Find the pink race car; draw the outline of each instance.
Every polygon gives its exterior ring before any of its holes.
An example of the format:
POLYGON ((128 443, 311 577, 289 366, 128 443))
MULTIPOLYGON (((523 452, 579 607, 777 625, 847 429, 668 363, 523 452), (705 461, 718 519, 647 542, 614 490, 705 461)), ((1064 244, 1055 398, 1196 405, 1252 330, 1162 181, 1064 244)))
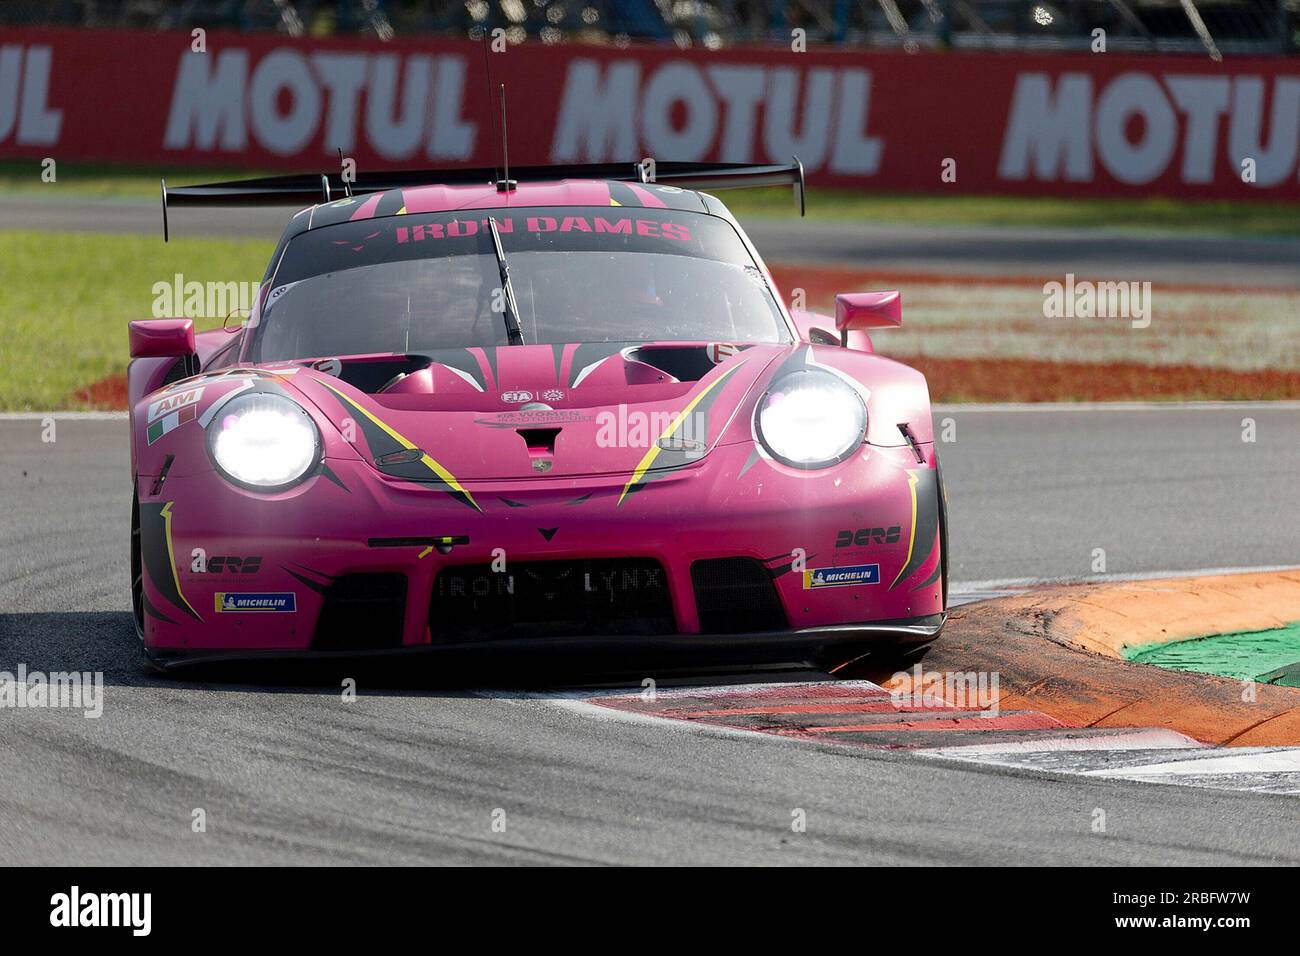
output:
POLYGON ((282 177, 164 191, 164 205, 317 202, 292 216, 244 325, 196 334, 189 318, 131 322, 129 384, 134 492, 131 551, 134 618, 148 659, 159 667, 228 658, 434 653, 475 648, 510 654, 590 647, 737 652, 778 660, 845 661, 883 642, 924 644, 945 622, 947 567, 945 509, 926 382, 920 372, 873 353, 867 330, 900 324, 898 293, 840 294, 833 317, 789 310, 735 217, 706 189, 783 182, 802 188, 801 168, 660 163, 653 182, 641 166, 533 167, 498 182, 492 170, 383 175, 356 186, 321 177, 282 177))

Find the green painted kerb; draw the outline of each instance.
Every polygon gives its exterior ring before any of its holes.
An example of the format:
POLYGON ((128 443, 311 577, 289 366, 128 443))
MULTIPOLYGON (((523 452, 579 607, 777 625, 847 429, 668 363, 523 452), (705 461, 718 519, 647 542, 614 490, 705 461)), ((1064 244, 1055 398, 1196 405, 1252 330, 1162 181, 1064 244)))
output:
POLYGON ((1174 642, 1148 644, 1124 649, 1124 657, 1128 660, 1176 670, 1189 671, 1300 688, 1300 622, 1294 622, 1283 628, 1212 636, 1174 642))

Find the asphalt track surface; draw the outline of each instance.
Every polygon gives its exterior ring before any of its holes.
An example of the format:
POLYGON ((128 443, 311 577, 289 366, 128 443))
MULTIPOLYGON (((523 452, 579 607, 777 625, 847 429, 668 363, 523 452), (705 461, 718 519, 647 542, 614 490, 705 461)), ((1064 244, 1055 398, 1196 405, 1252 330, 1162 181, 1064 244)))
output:
MULTIPOLYGON (((1223 287, 1300 288, 1300 239, 1251 239, 1103 231, 1031 228, 874 225, 791 219, 779 220, 742 218, 745 228, 767 262, 907 271, 916 270, 967 276, 1034 277, 1045 281, 1067 275, 1179 284, 1210 284, 1223 287)), ((56 194, 0 197, 0 229, 154 234, 161 240, 162 219, 159 202, 62 197, 56 194)), ((178 237, 219 236, 277 239, 289 215, 285 208, 178 209, 169 214, 171 235, 178 237)))
MULTIPOLYGON (((454 677, 430 687, 361 684, 356 702, 343 704, 338 687, 158 678, 141 669, 129 616, 127 556, 129 485, 124 421, 60 420, 54 444, 42 443, 39 419, 0 420, 0 670, 103 670, 106 680, 104 714, 97 721, 68 710, 0 709, 0 863, 874 863, 1207 864, 1300 863, 1293 798, 1036 774, 619 717, 545 693, 512 689, 490 679, 459 687, 454 677), (807 833, 790 832, 793 809, 807 812, 807 833), (190 832, 195 808, 206 812, 207 833, 190 832), (1106 810, 1107 833, 1091 832, 1096 808, 1106 810), (495 810, 505 811, 506 832, 491 829, 495 810)), ((936 411, 955 421, 957 441, 940 446, 951 503, 954 579, 1087 577, 1094 547, 1104 547, 1110 573, 1297 563, 1300 519, 1294 506, 1294 475, 1300 472, 1300 411, 1294 406, 936 411), (1257 422, 1256 443, 1241 442, 1241 418, 1257 422)), ((699 675, 697 682, 720 685, 772 674, 699 675)))

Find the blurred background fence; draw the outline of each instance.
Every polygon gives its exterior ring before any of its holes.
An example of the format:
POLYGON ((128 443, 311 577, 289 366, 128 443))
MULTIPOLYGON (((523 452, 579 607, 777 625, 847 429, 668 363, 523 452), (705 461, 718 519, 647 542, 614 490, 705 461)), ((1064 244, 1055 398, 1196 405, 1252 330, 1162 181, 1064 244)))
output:
POLYGON ((788 45, 796 28, 807 43, 909 49, 1089 50, 1099 29, 1104 31, 1108 50, 1183 52, 1220 56, 1300 53, 1300 0, 169 0, 6 0, 0 4, 0 25, 58 25, 150 29, 218 28, 280 32, 291 36, 372 35, 384 40, 424 36, 475 36, 484 26, 505 29, 512 44, 533 37, 549 43, 621 44, 635 41, 715 48, 766 43, 788 45))

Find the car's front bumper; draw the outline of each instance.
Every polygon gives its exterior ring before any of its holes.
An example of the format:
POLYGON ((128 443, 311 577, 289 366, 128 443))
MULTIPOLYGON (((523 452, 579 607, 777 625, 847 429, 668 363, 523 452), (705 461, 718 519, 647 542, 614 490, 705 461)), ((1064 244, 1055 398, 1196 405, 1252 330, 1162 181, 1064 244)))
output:
POLYGON ((154 478, 138 479, 145 572, 144 630, 146 651, 161 664, 212 657, 406 653, 474 647, 512 653, 544 648, 549 654, 570 646, 793 648, 879 639, 925 641, 938 633, 943 607, 935 473, 928 446, 919 464, 910 450, 865 447, 861 455, 817 474, 798 474, 752 454, 752 445, 716 447, 701 463, 655 480, 627 495, 623 475, 467 484, 475 507, 439 490, 384 478, 360 460, 330 459, 328 475, 318 475, 291 492, 274 496, 251 495, 204 471, 167 479, 154 494, 154 478), (436 598, 439 573, 453 567, 504 564, 505 569, 572 560, 615 561, 632 558, 656 562, 662 567, 670 613, 658 633, 632 634, 586 626, 578 633, 539 627, 544 637, 465 634, 464 620, 453 636, 444 632, 436 598), (780 609, 770 626, 743 626, 757 619, 737 605, 735 628, 716 609, 701 608, 700 563, 733 557, 761 564, 780 609), (384 575, 403 581, 399 620, 378 640, 363 614, 341 639, 336 629, 322 640, 339 582, 361 575, 384 575))

